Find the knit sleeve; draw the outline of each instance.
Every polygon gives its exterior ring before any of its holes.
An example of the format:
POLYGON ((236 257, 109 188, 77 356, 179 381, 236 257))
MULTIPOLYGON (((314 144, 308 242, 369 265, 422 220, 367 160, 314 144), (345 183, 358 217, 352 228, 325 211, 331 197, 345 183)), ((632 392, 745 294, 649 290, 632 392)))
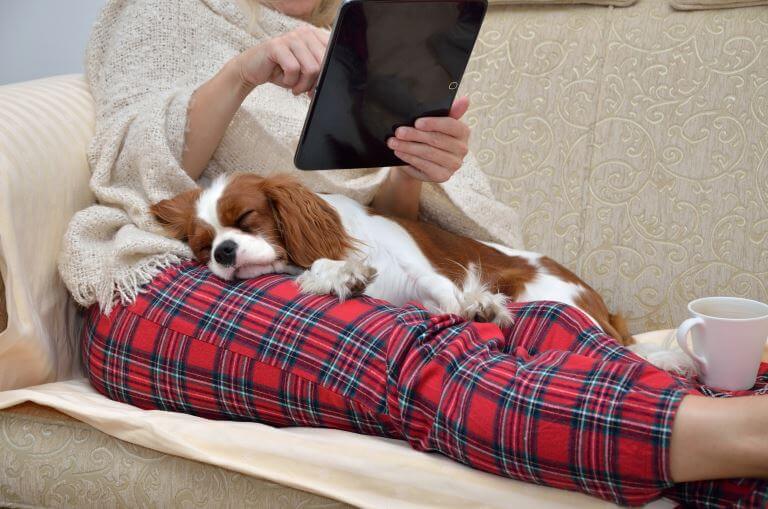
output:
POLYGON ((184 141, 188 105, 194 90, 205 80, 196 69, 193 54, 188 47, 203 33, 192 37, 182 20, 191 13, 185 11, 185 1, 136 0, 109 3, 95 26, 86 56, 87 76, 96 105, 96 131, 89 155, 93 173, 91 185, 100 203, 122 208, 137 227, 151 231, 157 226, 148 214, 147 205, 176 194, 195 185, 180 165, 184 141))
POLYGON ((491 179, 481 168, 474 154, 470 152, 465 159, 461 169, 454 174, 450 180, 441 184, 431 184, 424 187, 421 202, 421 213, 423 218, 448 230, 480 240, 491 241, 515 248, 522 248, 523 244, 519 216, 515 210, 495 196, 491 179))
POLYGON ((116 298, 127 304, 161 268, 191 256, 188 247, 181 242, 166 237, 149 212, 150 205, 196 185, 180 165, 188 105, 191 95, 203 79, 201 73, 195 69, 193 56, 188 52, 189 42, 195 40, 184 23, 186 2, 155 0, 113 0, 106 5, 93 29, 86 55, 86 75, 96 108, 95 133, 87 154, 92 173, 90 185, 99 203, 74 215, 63 241, 59 264, 60 273, 75 299, 84 307, 98 301, 103 310, 109 310, 116 298))

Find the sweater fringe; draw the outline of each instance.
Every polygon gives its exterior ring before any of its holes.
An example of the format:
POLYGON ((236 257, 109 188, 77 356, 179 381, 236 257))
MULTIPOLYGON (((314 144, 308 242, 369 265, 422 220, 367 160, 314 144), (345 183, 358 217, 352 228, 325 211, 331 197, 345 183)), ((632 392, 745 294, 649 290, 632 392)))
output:
POLYGON ((108 316, 117 304, 127 306, 134 303, 138 295, 144 292, 147 285, 163 271, 170 267, 188 260, 188 258, 172 254, 163 254, 152 256, 131 267, 131 271, 119 277, 108 278, 103 286, 99 287, 87 284, 82 284, 72 289, 73 298, 84 307, 95 300, 101 312, 108 316))

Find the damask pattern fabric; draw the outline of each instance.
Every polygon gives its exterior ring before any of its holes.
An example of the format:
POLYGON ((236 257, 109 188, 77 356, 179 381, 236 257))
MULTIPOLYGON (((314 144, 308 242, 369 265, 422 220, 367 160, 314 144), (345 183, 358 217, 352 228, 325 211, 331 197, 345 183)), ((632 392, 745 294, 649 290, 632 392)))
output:
POLYGON ((525 248, 549 254, 579 274, 605 297, 610 307, 626 314, 633 332, 676 326, 687 315, 686 304, 697 297, 722 294, 768 300, 768 9, 756 7, 723 11, 677 12, 663 0, 644 0, 629 9, 493 7, 490 12, 461 87, 472 98, 467 120, 473 128, 472 145, 483 171, 492 179, 496 198, 513 206, 521 217, 525 248))
POLYGON ((257 509, 347 509, 352 506, 324 497, 218 467, 159 452, 116 439, 74 419, 63 419, 60 414, 38 407, 0 411, 0 433, 3 453, 0 457, 0 507, 43 507, 65 509, 88 509, 158 507, 190 507, 210 509, 229 507, 257 509))

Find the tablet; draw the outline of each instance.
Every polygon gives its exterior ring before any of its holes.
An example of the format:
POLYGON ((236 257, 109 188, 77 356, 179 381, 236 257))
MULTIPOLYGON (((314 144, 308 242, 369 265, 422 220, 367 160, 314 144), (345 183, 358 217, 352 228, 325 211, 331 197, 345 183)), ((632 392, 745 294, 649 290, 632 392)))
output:
POLYGON ((314 97, 310 105, 294 159, 295 167, 304 170, 323 170, 391 166, 404 164, 385 143, 399 125, 413 125, 417 118, 425 116, 446 116, 452 104, 486 12, 487 0, 346 0, 340 7, 329 41, 314 97))

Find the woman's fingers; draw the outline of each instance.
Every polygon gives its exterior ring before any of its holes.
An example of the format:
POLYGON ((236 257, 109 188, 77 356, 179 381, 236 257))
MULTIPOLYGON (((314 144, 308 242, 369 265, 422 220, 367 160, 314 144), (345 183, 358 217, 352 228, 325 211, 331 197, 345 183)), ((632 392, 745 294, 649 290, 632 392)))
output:
POLYGON ((319 55, 318 61, 322 62, 325 51, 325 49, 328 45, 330 32, 326 30, 318 28, 314 28, 311 33, 313 39, 318 42, 318 47, 322 49, 319 55))
POLYGON ((306 92, 312 89, 319 73, 320 69, 320 64, 304 39, 295 38, 289 43, 289 47, 300 64, 300 76, 297 82, 292 88, 292 92, 296 95, 306 92))
POLYGON ((455 119, 459 119, 465 114, 469 107, 469 96, 462 96, 454 101, 450 110, 448 116, 455 119))
POLYGON ((469 98, 465 96, 455 100, 447 117, 424 117, 416 120, 414 127, 402 126, 397 129, 394 137, 388 139, 387 144, 399 158, 411 165, 403 168, 405 172, 415 178, 436 182, 445 182, 460 168, 468 151, 469 127, 459 120, 467 111, 469 104, 469 98))
POLYGON ((440 132, 456 138, 468 138, 469 134, 469 127, 459 120, 451 117, 423 117, 416 120, 414 127, 423 131, 440 132))
POLYGON ((315 27, 314 26, 313 31, 314 35, 320 40, 324 47, 328 44, 330 37, 330 30, 321 28, 315 27))
POLYGON ((327 43, 327 37, 322 30, 312 27, 302 27, 280 37, 270 40, 267 44, 270 49, 270 58, 277 68, 271 71, 270 81, 283 87, 291 89, 295 95, 312 90, 319 74, 327 43))
POLYGON ((469 105, 469 100, 468 96, 464 96, 455 100, 447 117, 423 117, 416 120, 414 127, 423 131, 440 132, 456 138, 465 139, 469 138, 470 131, 468 126, 459 120, 467 112, 469 105))
POLYGON ((415 177, 421 179, 439 183, 447 181, 453 173, 452 171, 435 163, 414 155, 395 150, 395 155, 399 158, 424 174, 426 178, 420 177, 415 177))
POLYGON ((406 142, 417 142, 427 144, 457 155, 463 157, 467 154, 468 149, 466 141, 452 136, 447 135, 441 132, 436 132, 424 131, 410 127, 402 126, 395 131, 395 137, 399 140, 406 142))
POLYGON ((288 88, 292 88, 298 83, 301 72, 301 65, 289 47, 285 44, 275 43, 272 47, 271 56, 273 61, 279 68, 273 70, 270 80, 281 86, 288 88))
POLYGON ((464 156, 462 156, 449 152, 425 143, 403 141, 391 137, 388 141, 388 146, 393 150, 412 155, 431 162, 448 170, 452 173, 460 168, 464 156))

